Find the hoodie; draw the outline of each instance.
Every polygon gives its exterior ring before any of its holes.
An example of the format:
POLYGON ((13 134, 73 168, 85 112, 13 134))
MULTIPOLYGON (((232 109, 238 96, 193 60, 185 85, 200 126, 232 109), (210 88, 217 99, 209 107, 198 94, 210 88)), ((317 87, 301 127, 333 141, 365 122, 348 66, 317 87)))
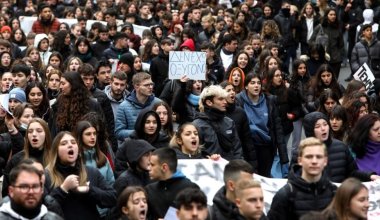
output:
POLYGON ((223 187, 218 190, 213 199, 212 214, 211 219, 226 220, 235 219, 236 216, 240 214, 238 208, 234 202, 229 201, 226 197, 226 189, 224 185, 223 187))
POLYGON ((364 22, 361 24, 357 26, 357 38, 355 39, 360 39, 362 26, 366 24, 372 24, 372 28, 373 36, 377 36, 377 33, 379 28, 379 24, 374 22, 373 20, 374 18, 374 11, 371 9, 365 9, 363 12, 363 14, 364 22))
POLYGON ((195 51, 195 44, 193 40, 189 38, 190 39, 185 40, 180 46, 180 50, 181 50, 185 47, 186 47, 191 51, 195 51))
POLYGON ((112 106, 113 113, 115 117, 115 123, 116 121, 116 116, 119 105, 123 102, 130 93, 126 90, 123 91, 123 97, 119 100, 114 99, 111 94, 111 85, 107 85, 104 90, 104 91, 111 103, 111 108, 112 106))
POLYGON ((269 128, 268 129, 269 111, 266 102, 265 95, 261 94, 257 103, 253 103, 248 97, 247 92, 243 91, 240 96, 243 101, 243 107, 248 117, 250 130, 253 138, 257 142, 264 144, 268 144, 271 140, 269 128))
MULTIPOLYGON (((324 143, 327 149, 328 161, 327 165, 325 169, 326 173, 332 182, 340 183, 344 181, 347 177, 354 177, 359 179, 362 181, 370 181, 370 177, 371 173, 360 172, 353 158, 348 146, 342 142, 338 140, 331 137, 331 133, 329 133, 328 138, 324 143)), ((327 116, 320 112, 313 112, 308 114, 304 117, 303 124, 305 132, 305 137, 315 137, 314 131, 314 127, 316 123, 319 119, 323 119, 329 124, 327 116)), ((292 159, 292 164, 297 164, 297 158, 298 152, 297 150, 293 152, 292 159)))
POLYGON ((151 144, 144 140, 140 139, 134 139, 128 138, 119 149, 116 156, 116 168, 115 172, 118 177, 115 182, 114 187, 118 195, 128 186, 133 185, 137 185, 144 186, 151 182, 150 181, 148 171, 142 169, 138 167, 139 160, 147 153, 156 150, 151 144), (130 166, 128 169, 128 165, 130 166))
POLYGON ((164 217, 167 211, 170 206, 175 207, 174 201, 179 192, 185 189, 190 187, 199 189, 199 186, 187 179, 183 173, 177 170, 172 176, 172 177, 166 180, 160 180, 156 182, 150 184, 146 186, 146 190, 148 195, 148 208, 149 206, 148 213, 149 219, 165 218, 164 217))
POLYGON ((49 40, 47 35, 43 33, 44 34, 37 34, 35 37, 34 43, 34 47, 37 48, 40 54, 40 56, 44 65, 48 65, 49 61, 49 60, 51 53, 49 50, 49 49, 46 51, 41 51, 39 48, 39 46, 42 40, 45 39, 49 40))
MULTIPOLYGON (((27 220, 30 218, 27 218, 19 214, 14 210, 13 210, 11 206, 11 202, 5 202, 0 208, 0 218, 3 219, 14 219, 27 220)), ((55 214, 51 212, 49 212, 45 205, 43 205, 40 207, 40 211, 37 216, 32 219, 35 220, 54 219, 58 220, 62 218, 55 214)))
POLYGON ((161 130, 161 124, 159 116, 154 110, 150 110, 150 108, 146 108, 141 111, 136 120, 134 128, 135 128, 134 132, 132 133, 130 137, 134 139, 143 139, 147 141, 151 144, 156 148, 168 147, 168 144, 170 140, 170 138, 166 135, 160 132, 161 130), (149 116, 154 116, 156 120, 157 124, 157 127, 154 133, 150 135, 145 133, 145 125, 146 121, 149 116))

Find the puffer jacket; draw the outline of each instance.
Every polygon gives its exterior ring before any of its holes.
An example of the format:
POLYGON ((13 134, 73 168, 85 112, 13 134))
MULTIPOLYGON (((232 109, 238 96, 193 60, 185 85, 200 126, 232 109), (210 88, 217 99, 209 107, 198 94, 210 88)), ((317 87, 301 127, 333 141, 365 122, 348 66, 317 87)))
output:
POLYGON ((314 183, 309 183, 301 178, 301 171, 302 167, 296 164, 289 173, 288 183, 279 190, 275 195, 272 201, 271 207, 268 213, 268 218, 272 220, 290 220, 288 219, 297 220, 304 214, 310 211, 320 211, 327 207, 333 198, 337 188, 329 179, 327 175, 323 172, 319 181, 314 183))
POLYGON ((144 104, 140 103, 137 99, 135 91, 132 91, 122 103, 120 104, 116 115, 115 132, 117 139, 123 142, 125 138, 129 137, 134 130, 134 126, 138 115, 142 109, 146 108, 150 109, 153 105, 161 100, 151 95, 148 99, 144 104))
MULTIPOLYGON (((281 122, 281 118, 279 116, 277 105, 276 97, 272 95, 264 95, 268 111, 268 120, 267 125, 269 129, 269 134, 272 141, 272 145, 275 149, 275 151, 278 150, 280 158, 281 163, 284 164, 289 162, 286 145, 284 139, 283 130, 281 122)), ((250 126, 253 121, 253 116, 248 113, 248 108, 252 108, 252 101, 249 99, 246 91, 241 91, 236 97, 237 102, 245 111, 249 120, 250 126)))
POLYGON ((380 41, 379 41, 374 37, 370 43, 369 43, 363 39, 356 43, 352 51, 351 58, 351 71, 354 73, 365 63, 369 64, 368 65, 371 69, 376 79, 380 77, 380 52, 379 54, 380 48, 380 41))
MULTIPOLYGON (((357 166, 350 152, 348 147, 342 142, 336 139, 332 138, 330 133, 329 138, 324 142, 327 148, 328 162, 325 168, 326 173, 330 180, 334 182, 339 183, 343 182, 346 178, 351 177, 355 177, 363 181, 370 181, 370 177, 371 173, 367 173, 359 171, 357 166)), ((323 119, 329 123, 327 116, 320 112, 313 112, 308 114, 304 118, 303 123, 306 137, 314 137, 314 127, 316 123, 319 119, 323 119)), ((299 151, 295 150, 292 156, 292 163, 295 164, 297 163, 297 157, 299 151)))
POLYGON ((239 215, 239 211, 235 203, 230 201, 226 198, 226 189, 224 185, 223 187, 218 190, 213 199, 213 203, 212 210, 210 218, 212 220, 226 220, 235 219, 235 217, 239 215))

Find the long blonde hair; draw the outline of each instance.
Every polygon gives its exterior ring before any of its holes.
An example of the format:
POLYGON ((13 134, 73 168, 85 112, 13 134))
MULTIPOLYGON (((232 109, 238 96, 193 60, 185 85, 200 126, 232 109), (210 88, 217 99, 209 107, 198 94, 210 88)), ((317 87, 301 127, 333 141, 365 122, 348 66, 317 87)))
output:
MULTIPOLYGON (((61 131, 63 132, 58 133, 56 137, 54 138, 49 159, 49 163, 48 163, 46 168, 50 175, 51 183, 51 187, 58 187, 64 182, 65 178, 57 169, 57 164, 59 159, 58 156, 58 150, 60 143, 61 139, 65 136, 63 135, 69 135, 75 138, 75 137, 72 133, 65 131, 61 131)), ((87 179, 87 172, 85 168, 82 157, 81 157, 83 149, 81 149, 78 144, 79 151, 78 153, 78 157, 76 161, 76 165, 79 165, 79 185, 82 186, 86 185, 87 179)))

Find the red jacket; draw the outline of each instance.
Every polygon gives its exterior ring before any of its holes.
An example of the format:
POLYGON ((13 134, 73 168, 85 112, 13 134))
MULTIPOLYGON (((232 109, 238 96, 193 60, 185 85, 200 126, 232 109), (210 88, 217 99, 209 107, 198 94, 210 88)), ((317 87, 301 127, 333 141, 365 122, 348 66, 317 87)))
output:
POLYGON ((51 25, 49 26, 43 26, 40 20, 36 20, 33 24, 32 28, 32 32, 36 33, 37 34, 43 33, 48 34, 52 32, 56 32, 60 30, 59 29, 60 23, 58 19, 54 18, 54 19, 51 25))

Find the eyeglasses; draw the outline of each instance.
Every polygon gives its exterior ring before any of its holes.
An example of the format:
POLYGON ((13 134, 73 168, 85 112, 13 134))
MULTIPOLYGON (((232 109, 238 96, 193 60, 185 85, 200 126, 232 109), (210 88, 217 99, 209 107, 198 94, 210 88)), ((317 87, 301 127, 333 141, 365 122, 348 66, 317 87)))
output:
POLYGON ((40 184, 26 185, 28 184, 22 184, 18 186, 12 186, 19 189, 21 189, 19 190, 23 193, 28 193, 32 188, 32 192, 36 193, 41 192, 42 188, 42 185, 40 184))
POLYGON ((154 87, 155 84, 153 83, 148 83, 146 84, 142 84, 142 86, 147 87, 154 87))

